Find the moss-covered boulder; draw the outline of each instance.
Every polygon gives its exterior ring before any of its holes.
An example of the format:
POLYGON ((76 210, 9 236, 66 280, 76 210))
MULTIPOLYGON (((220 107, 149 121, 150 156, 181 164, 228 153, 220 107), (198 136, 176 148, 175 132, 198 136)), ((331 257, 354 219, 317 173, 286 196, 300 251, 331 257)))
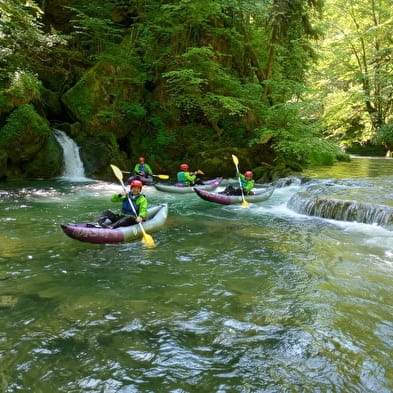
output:
POLYGON ((238 166, 240 171, 243 172, 252 168, 252 158, 250 157, 249 150, 240 148, 222 148, 220 149, 211 150, 200 153, 200 156, 195 159, 190 164, 192 170, 194 168, 203 170, 207 177, 221 176, 226 177, 234 177, 236 174, 236 168, 233 160, 232 155, 236 156, 239 162, 238 166))
POLYGON ((62 101, 65 106, 70 118, 81 124, 81 130, 90 136, 111 132, 118 138, 123 138, 129 136, 133 129, 139 126, 140 119, 146 115, 146 109, 138 102, 141 100, 140 89, 137 85, 129 81, 125 84, 125 79, 131 79, 124 74, 125 71, 119 67, 106 61, 101 61, 86 72, 78 82, 62 96, 62 101))
POLYGON ((90 176, 93 174, 105 177, 112 174, 110 167, 110 164, 120 165, 123 168, 127 168, 124 158, 120 152, 119 152, 115 137, 110 134, 104 135, 93 137, 87 137, 82 140, 78 144, 80 148, 79 152, 80 152, 81 159, 84 165, 86 175, 90 176))
POLYGON ((49 178, 59 174, 62 164, 63 151, 61 147, 57 142, 46 120, 37 113, 32 105, 28 104, 23 104, 14 110, 7 119, 5 124, 0 130, 0 178, 49 178))
POLYGON ((19 106, 26 104, 34 100, 38 101, 41 97, 42 85, 34 74, 27 72, 17 72, 14 76, 10 85, 7 89, 0 89, 0 115, 4 114, 8 115, 13 110, 19 106))

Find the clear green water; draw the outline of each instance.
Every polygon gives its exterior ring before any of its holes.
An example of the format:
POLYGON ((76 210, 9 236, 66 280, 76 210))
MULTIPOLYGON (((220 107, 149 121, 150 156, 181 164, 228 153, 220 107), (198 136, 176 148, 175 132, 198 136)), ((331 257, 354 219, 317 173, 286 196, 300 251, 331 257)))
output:
MULTIPOLYGON (((116 183, 99 182, 87 184, 54 181, 0 185, 0 392, 20 392, 191 393, 310 392, 372 392, 385 393, 393 391, 392 351, 393 347, 393 241, 391 232, 374 226, 330 221, 297 215, 285 207, 286 201, 300 186, 277 189, 270 200, 245 209, 240 206, 220 206, 203 201, 195 195, 178 195, 162 193, 146 186, 144 190, 151 204, 164 201, 169 203, 169 217, 165 229, 152 235, 158 247, 147 250, 140 241, 118 245, 95 245, 76 241, 64 236, 59 223, 94 220, 104 208, 111 207, 108 197, 121 189, 116 183)), ((393 164, 387 160, 378 160, 385 184, 393 183, 393 164)), ((365 194, 373 180, 365 179, 365 194)), ((352 174, 359 171, 355 160, 352 174)))

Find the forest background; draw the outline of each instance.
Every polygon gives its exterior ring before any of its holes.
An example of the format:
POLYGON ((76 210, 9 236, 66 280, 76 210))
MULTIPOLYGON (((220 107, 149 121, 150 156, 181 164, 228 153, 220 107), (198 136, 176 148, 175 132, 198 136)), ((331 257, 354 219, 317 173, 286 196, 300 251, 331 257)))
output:
POLYGON ((175 174, 180 163, 187 162, 193 168, 202 168, 208 176, 233 176, 234 170, 231 154, 239 156, 241 169, 252 169, 259 181, 269 181, 311 165, 328 165, 339 159, 348 159, 347 151, 386 155, 393 151, 392 95, 393 91, 393 6, 390 0, 192 0, 0 0, 0 181, 27 178, 48 178, 59 175, 62 169, 62 149, 54 136, 54 129, 63 130, 77 142, 88 177, 106 177, 110 171, 109 164, 113 163, 125 169, 133 167, 140 155, 144 156, 156 172, 175 174))

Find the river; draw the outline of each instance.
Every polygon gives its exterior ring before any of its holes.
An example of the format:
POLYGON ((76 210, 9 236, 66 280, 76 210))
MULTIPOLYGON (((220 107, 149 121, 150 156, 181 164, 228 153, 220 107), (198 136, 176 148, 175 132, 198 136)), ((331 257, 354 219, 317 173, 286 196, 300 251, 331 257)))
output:
MULTIPOLYGON (((170 205, 166 227, 152 235, 157 247, 149 250, 139 241, 117 245, 100 245, 79 242, 64 235, 59 224, 95 220, 103 209, 110 207, 109 196, 122 190, 114 177, 113 182, 52 180, 0 184, 0 391, 6 393, 26 392, 105 393, 312 393, 318 392, 385 393, 393 392, 393 246, 392 229, 379 225, 328 219, 296 213, 286 205, 291 197, 307 186, 298 182, 277 188, 269 200, 248 207, 212 205, 193 194, 174 195, 143 187, 150 204, 166 202, 170 205)), ((389 205, 393 183, 393 159, 355 158, 350 162, 306 173, 318 183, 335 182, 350 197, 389 205)))

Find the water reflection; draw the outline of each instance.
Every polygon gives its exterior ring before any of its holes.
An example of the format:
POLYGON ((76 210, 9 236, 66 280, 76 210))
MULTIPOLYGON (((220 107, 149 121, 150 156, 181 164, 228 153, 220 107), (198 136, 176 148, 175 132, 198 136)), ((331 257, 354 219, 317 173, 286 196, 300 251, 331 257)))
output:
POLYGON ((351 156, 351 162, 339 162, 330 167, 323 167, 316 169, 306 170, 304 175, 314 178, 326 179, 327 178, 345 179, 352 178, 363 178, 372 177, 370 178, 385 176, 393 176, 393 162, 392 158, 378 157, 369 157, 351 156))
MULTIPOLYGON (((393 376, 390 365, 393 346, 393 327, 391 285, 393 274, 393 243, 390 231, 379 226, 330 220, 299 214, 287 207, 288 200, 305 186, 298 184, 278 189, 268 201, 245 208, 210 204, 193 195, 175 196, 144 187, 150 203, 169 202, 170 210, 166 228, 153 235, 158 247, 147 251, 139 241, 118 245, 97 245, 78 242, 65 236, 58 225, 64 222, 90 220, 108 207, 110 195, 120 189, 116 183, 97 182, 93 184, 71 185, 56 182, 52 184, 31 183, 22 194, 17 187, 5 190, 16 197, 0 199, 3 214, 0 218, 0 305, 2 329, 0 334, 1 390, 7 393, 48 391, 79 392, 207 392, 389 392, 393 390, 393 376)), ((384 177, 347 179, 336 186, 359 190, 357 195, 387 198, 389 175, 384 177)))

